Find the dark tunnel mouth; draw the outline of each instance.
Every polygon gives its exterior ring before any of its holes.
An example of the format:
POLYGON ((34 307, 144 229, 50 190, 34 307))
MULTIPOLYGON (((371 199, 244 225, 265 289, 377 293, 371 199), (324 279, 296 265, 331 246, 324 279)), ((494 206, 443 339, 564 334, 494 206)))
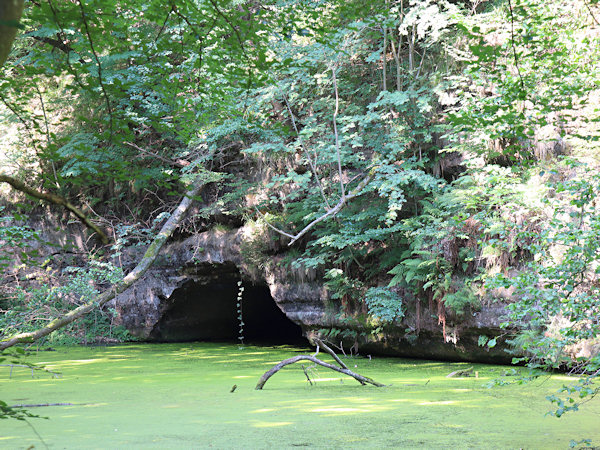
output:
POLYGON ((240 335, 240 323, 237 302, 241 277, 237 267, 220 267, 204 275, 196 273, 179 288, 175 290, 167 301, 161 318, 151 333, 151 339, 167 342, 200 341, 233 341, 238 342, 241 335, 244 343, 270 345, 305 345, 307 341, 303 336, 301 327, 290 320, 277 305, 266 284, 259 284, 246 280, 242 281, 243 290, 241 303, 242 311, 243 331, 240 335))

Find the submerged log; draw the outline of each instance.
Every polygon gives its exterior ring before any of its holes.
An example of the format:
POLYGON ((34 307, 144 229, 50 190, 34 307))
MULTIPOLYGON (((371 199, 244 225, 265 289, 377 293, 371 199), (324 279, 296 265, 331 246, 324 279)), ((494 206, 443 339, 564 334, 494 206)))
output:
POLYGON ((45 403, 41 404, 18 404, 10 406, 10 408, 25 408, 40 407, 61 406, 74 406, 74 404, 72 403, 45 403))
POLYGON ((474 367, 469 367, 471 368, 465 369, 457 370, 447 375, 446 374, 446 378, 457 377, 468 377, 472 375, 474 367))

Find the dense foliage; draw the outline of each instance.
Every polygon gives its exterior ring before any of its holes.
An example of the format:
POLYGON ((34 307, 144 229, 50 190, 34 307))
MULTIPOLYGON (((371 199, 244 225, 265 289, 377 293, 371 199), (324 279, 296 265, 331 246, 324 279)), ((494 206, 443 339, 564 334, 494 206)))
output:
MULTIPOLYGON (((481 343, 490 347, 508 337, 532 366, 546 368, 572 366, 589 375, 575 390, 583 398, 598 393, 592 381, 598 374, 598 300, 596 180, 595 124, 600 50, 596 24, 597 4, 583 0, 483 2, 416 0, 336 1, 314 0, 226 1, 51 0, 27 5, 21 34, 8 63, 0 71, 0 99, 6 130, 13 130, 0 155, 3 171, 38 187, 77 200, 96 221, 114 232, 112 248, 91 248, 85 265, 54 269, 50 260, 34 270, 26 248, 37 237, 16 214, 26 206, 14 207, 0 222, 0 263, 8 269, 0 293, 2 335, 39 326, 40 321, 71 308, 122 277, 120 256, 123 246, 146 245, 190 179, 201 177, 209 184, 197 216, 187 222, 181 233, 203 230, 217 223, 236 226, 253 219, 264 228, 267 242, 285 234, 295 242, 285 261, 298 270, 314 270, 326 281, 341 321, 354 320, 376 333, 389 326, 398 326, 409 312, 417 314, 417 326, 405 332, 415 336, 422 307, 436 315, 445 336, 447 321, 459 322, 495 297, 500 288, 513 290, 504 337, 482 337, 481 343), (591 171, 575 170, 558 157, 569 148, 572 158, 585 159, 591 171), (572 348, 584 342, 594 349, 578 359, 572 348), (8 277, 15 279, 36 279, 35 283, 15 287, 8 277)), ((112 311, 99 311, 70 334, 83 341, 113 331, 112 311)), ((247 252, 262 264, 284 248, 257 241, 247 252)), ((556 398, 561 413, 570 408, 556 398)))

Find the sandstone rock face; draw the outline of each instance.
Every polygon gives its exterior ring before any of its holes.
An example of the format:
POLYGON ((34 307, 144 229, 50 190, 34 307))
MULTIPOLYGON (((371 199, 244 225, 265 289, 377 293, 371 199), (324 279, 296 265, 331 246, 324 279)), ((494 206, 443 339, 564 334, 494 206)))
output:
MULTIPOLYGON (((480 311, 468 313, 459 320, 450 320, 443 326, 433 311, 423 305, 419 311, 409 311, 402 322, 373 331, 376 327, 368 323, 341 315, 342 305, 332 299, 317 274, 281 268, 275 256, 267 267, 259 270, 247 263, 243 256, 243 242, 249 231, 243 227, 228 231, 208 231, 166 246, 159 258, 141 281, 118 297, 114 302, 122 323, 134 334, 145 339, 161 341, 177 341, 207 339, 235 339, 240 332, 236 301, 239 280, 243 280, 244 291, 242 305, 245 337, 258 339, 272 337, 292 340, 303 335, 309 338, 322 329, 334 328, 340 331, 329 340, 345 351, 413 357, 490 362, 507 362, 511 359, 501 344, 489 350, 478 346, 478 339, 481 334, 490 337, 500 335, 501 306, 484 306, 480 311)), ((133 265, 139 255, 129 254, 129 263, 133 265)))

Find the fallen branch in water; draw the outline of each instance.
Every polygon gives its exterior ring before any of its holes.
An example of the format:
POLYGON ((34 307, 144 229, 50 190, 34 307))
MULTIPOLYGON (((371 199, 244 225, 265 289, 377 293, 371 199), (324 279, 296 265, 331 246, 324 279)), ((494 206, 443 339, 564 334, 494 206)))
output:
POLYGON ((304 360, 310 361, 314 363, 352 377, 363 385, 370 384, 380 387, 384 387, 385 385, 377 382, 369 378, 356 373, 348 369, 344 369, 325 362, 315 357, 308 355, 299 355, 282 361, 266 372, 262 376, 259 380, 256 386, 255 390, 261 390, 269 378, 285 366, 304 360))
POLYGON ((308 355, 299 355, 282 361, 263 374, 259 380, 255 388, 257 390, 261 390, 264 386, 268 379, 284 367, 288 365, 296 363, 296 362, 306 360, 335 371, 349 376, 357 380, 362 385, 371 384, 378 387, 382 387, 387 386, 371 379, 351 371, 330 348, 319 339, 315 339, 317 350, 314 356, 308 355), (340 367, 328 363, 316 358, 320 348, 322 348, 333 357, 340 367))
POLYGON ((11 405, 10 408, 26 408, 39 407, 60 406, 72 406, 75 404, 69 403, 47 403, 43 404, 23 404, 11 405))
POLYGON ((471 368, 465 369, 457 370, 447 375, 446 374, 446 378, 457 377, 468 377, 472 375, 474 367, 469 367, 471 368))

